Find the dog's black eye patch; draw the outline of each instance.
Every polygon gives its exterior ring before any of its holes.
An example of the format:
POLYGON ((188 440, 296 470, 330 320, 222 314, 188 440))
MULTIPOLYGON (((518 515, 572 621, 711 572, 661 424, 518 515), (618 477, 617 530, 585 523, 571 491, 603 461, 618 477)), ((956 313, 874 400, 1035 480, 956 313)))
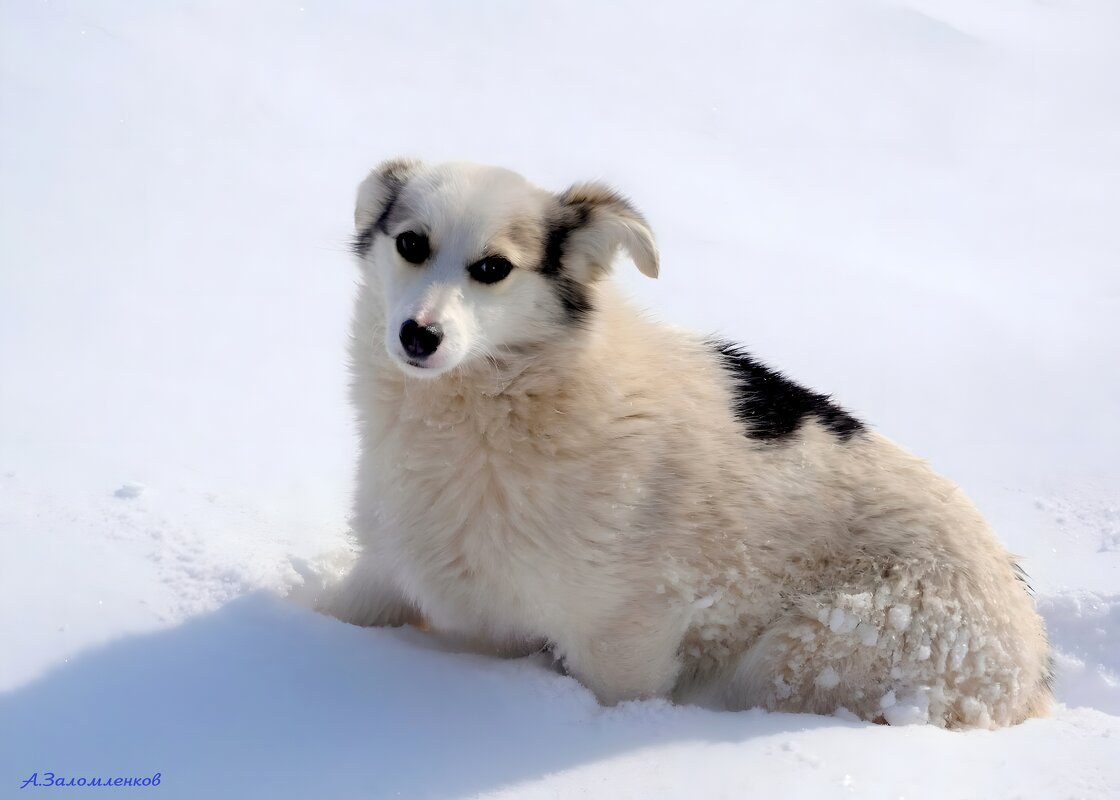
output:
POLYGON ((469 266, 468 271, 472 278, 480 283, 489 284, 499 282, 508 276, 513 269, 513 265, 506 259, 500 256, 489 256, 469 266))
POLYGON ((420 264, 427 260, 430 254, 430 244, 426 236, 407 230, 396 237, 396 248, 399 254, 408 262, 414 264, 420 264))

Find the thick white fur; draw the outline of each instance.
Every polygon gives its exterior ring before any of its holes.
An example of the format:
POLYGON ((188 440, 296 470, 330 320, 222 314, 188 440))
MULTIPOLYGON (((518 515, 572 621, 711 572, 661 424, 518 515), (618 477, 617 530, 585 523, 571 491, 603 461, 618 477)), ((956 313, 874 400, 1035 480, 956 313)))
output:
MULTIPOLYGON (((606 703, 657 695, 718 706, 832 713, 842 706, 868 720, 991 727, 1018 722, 1048 709, 1048 649, 1042 624, 1012 562, 976 509, 956 486, 877 433, 865 431, 844 442, 810 418, 790 438, 771 443, 748 438, 732 412, 734 386, 705 341, 643 319, 599 279, 620 245, 655 276, 658 256, 647 226, 629 207, 601 208, 568 241, 564 266, 581 274, 596 310, 581 327, 563 321, 550 282, 519 261, 539 254, 515 253, 510 284, 472 285, 462 270, 512 218, 539 224, 556 198, 508 172, 472 166, 407 164, 410 218, 375 238, 366 257, 353 325, 352 396, 362 431, 354 526, 363 549, 358 564, 328 603, 331 613, 359 625, 390 625, 424 620, 432 629, 487 651, 516 656, 550 644, 570 672, 606 703), (450 328, 451 361, 428 371, 403 365, 393 339, 401 320, 421 312, 450 328), (428 268, 402 264, 391 237, 422 222, 439 253, 428 268)), ((360 190, 358 228, 377 219, 386 195, 377 171, 360 190)))

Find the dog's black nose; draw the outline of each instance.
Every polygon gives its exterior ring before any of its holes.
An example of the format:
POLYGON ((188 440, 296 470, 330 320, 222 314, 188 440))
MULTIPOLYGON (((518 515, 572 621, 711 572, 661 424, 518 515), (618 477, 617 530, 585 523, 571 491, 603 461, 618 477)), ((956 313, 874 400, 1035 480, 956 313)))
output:
POLYGON ((443 338, 443 330, 439 324, 431 324, 421 327, 414 319, 409 319, 402 326, 400 332, 400 340, 406 353, 417 358, 424 358, 435 352, 443 338))

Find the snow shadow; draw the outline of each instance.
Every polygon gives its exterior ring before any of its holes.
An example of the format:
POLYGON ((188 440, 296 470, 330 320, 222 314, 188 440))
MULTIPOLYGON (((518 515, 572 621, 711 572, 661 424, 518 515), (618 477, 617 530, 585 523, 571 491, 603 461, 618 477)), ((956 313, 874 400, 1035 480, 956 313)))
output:
POLYGON ((364 797, 451 798, 492 790, 627 751, 680 740, 728 742, 813 728, 862 727, 839 719, 754 712, 720 713, 650 701, 603 709, 579 683, 553 672, 539 659, 509 661, 442 651, 432 640, 412 630, 359 630, 258 592, 170 630, 127 638, 85 653, 31 683, 0 696, 0 786, 14 790, 33 772, 69 777, 162 776, 160 787, 137 793, 163 797, 364 797))

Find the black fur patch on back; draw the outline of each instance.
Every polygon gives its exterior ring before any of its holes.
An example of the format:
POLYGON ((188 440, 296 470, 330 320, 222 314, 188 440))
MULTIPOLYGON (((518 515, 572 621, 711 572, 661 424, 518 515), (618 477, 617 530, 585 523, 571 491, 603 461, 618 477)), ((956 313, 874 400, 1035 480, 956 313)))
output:
POLYGON ((745 427, 747 437, 767 441, 776 441, 794 434, 807 416, 811 416, 843 442, 865 429, 862 423, 842 408, 832 402, 828 396, 811 391, 763 365, 734 344, 717 340, 710 340, 710 345, 715 349, 729 373, 733 376, 736 390, 734 412, 745 427))
POLYGON ((571 233, 586 223, 590 215, 590 209, 582 204, 562 205, 549 224, 545 239, 545 248, 544 257, 538 272, 554 282, 567 318, 573 324, 579 325, 589 316, 593 309, 586 288, 565 271, 563 263, 564 248, 571 233))

